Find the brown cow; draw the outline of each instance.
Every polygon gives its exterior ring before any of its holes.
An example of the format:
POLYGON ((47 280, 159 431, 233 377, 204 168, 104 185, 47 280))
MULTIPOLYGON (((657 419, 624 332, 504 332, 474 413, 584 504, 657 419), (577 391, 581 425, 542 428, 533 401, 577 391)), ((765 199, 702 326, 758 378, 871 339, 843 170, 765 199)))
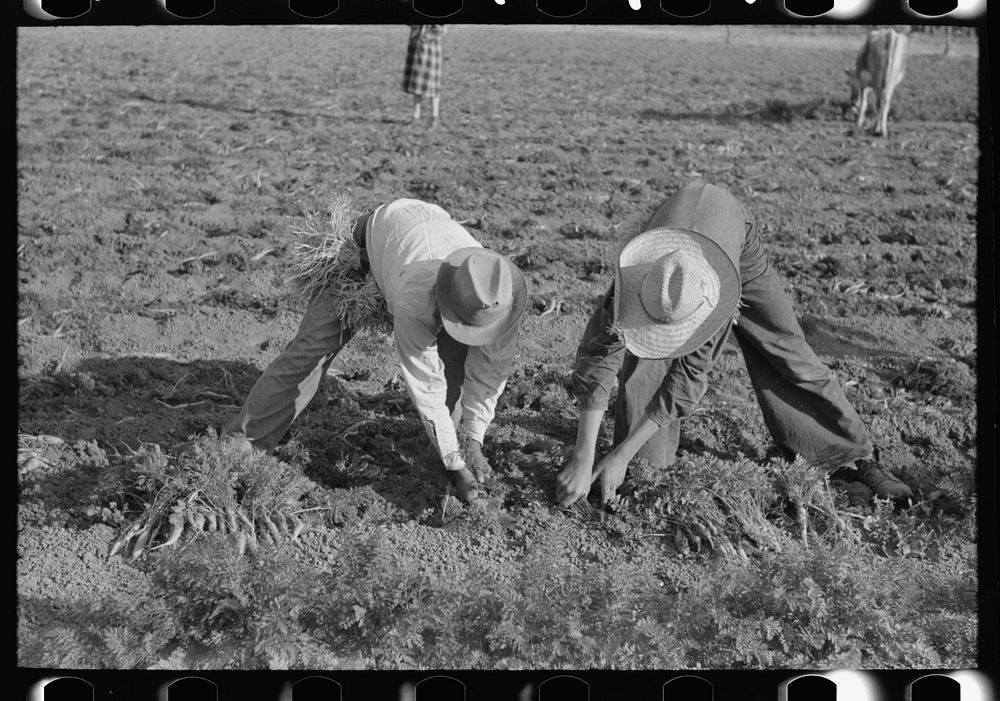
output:
POLYGON ((875 135, 888 136, 887 123, 891 100, 895 89, 904 77, 907 52, 907 36, 889 28, 871 31, 858 55, 854 70, 846 69, 851 93, 852 108, 856 113, 856 128, 862 129, 870 102, 876 111, 875 135))

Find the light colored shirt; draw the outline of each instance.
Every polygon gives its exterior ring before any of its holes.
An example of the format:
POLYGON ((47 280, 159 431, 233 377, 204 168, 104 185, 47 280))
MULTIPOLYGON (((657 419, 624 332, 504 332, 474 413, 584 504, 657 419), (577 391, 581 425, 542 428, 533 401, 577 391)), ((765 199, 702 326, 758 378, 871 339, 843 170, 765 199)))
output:
POLYGON ((441 207, 413 199, 399 199, 378 208, 369 220, 366 231, 366 246, 372 272, 392 317, 396 354, 409 394, 429 436, 437 448, 447 469, 458 469, 465 466, 458 440, 459 430, 482 443, 486 430, 494 418, 496 403, 507 382, 516 349, 517 327, 495 343, 483 346, 470 346, 465 362, 465 378, 454 416, 449 415, 445 400, 447 388, 443 362, 439 356, 436 341, 442 325, 436 302, 435 285, 438 269, 445 258, 456 249, 482 246, 441 207))

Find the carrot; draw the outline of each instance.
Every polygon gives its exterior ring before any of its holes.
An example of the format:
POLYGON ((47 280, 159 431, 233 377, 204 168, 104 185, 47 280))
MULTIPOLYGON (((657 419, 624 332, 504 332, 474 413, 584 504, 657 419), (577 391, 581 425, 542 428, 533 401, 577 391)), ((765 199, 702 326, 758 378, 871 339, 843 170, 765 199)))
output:
POLYGON ((808 546, 808 522, 805 508, 799 503, 797 501, 795 505, 796 509, 796 516, 800 530, 800 535, 803 545, 808 546))
POLYGON ((176 512, 171 514, 168 520, 171 526, 171 531, 166 541, 159 545, 153 547, 152 550, 167 546, 171 546, 177 543, 180 539, 183 533, 185 520, 184 514, 180 512, 176 512))
POLYGON ((156 532, 159 528, 159 521, 155 521, 151 518, 148 524, 140 531, 132 547, 131 554, 131 558, 135 559, 139 557, 156 532))
POLYGON ((203 531, 205 527, 206 519, 205 513, 197 509, 189 509, 187 516, 187 521, 191 527, 195 530, 196 534, 203 531))
POLYGON ((272 520, 277 526, 280 532, 283 537, 290 537, 290 532, 288 526, 288 521, 285 515, 280 511, 275 511, 272 516, 272 520))
POLYGON ((715 550, 715 545, 711 534, 707 528, 700 522, 694 522, 693 528, 700 538, 706 541, 711 549, 715 550))
POLYGON ((679 527, 674 536, 674 544, 679 553, 685 554, 690 551, 686 536, 686 532, 679 527))
POLYGON ((241 524, 242 523, 251 533, 255 534, 256 530, 252 521, 245 513, 242 509, 236 509, 236 516, 241 524))
POLYGON ((49 463, 42 459, 36 455, 32 455, 19 466, 23 472, 28 473, 47 466, 49 463))
POLYGON ((124 533, 113 543, 109 553, 109 557, 113 556, 120 550, 126 547, 129 542, 142 531, 146 523, 145 517, 139 519, 130 526, 128 530, 124 533))
POLYGON ((271 518, 270 518, 265 514, 261 517, 266 527, 266 529, 270 536, 276 544, 281 542, 281 535, 277 526, 271 518))
POLYGON ((225 506, 225 513, 228 520, 227 526, 229 527, 229 531, 234 534, 239 532, 235 509, 230 505, 225 506))

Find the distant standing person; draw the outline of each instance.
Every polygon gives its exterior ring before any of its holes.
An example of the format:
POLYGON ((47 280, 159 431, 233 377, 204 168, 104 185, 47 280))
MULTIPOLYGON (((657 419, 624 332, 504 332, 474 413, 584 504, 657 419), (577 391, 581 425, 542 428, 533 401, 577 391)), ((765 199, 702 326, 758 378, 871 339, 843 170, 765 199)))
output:
POLYGON ((414 96, 413 117, 414 123, 420 119, 424 97, 430 97, 432 114, 431 129, 436 128, 439 121, 439 114, 442 68, 442 37, 446 30, 444 25, 435 24, 411 25, 402 85, 403 91, 414 96))

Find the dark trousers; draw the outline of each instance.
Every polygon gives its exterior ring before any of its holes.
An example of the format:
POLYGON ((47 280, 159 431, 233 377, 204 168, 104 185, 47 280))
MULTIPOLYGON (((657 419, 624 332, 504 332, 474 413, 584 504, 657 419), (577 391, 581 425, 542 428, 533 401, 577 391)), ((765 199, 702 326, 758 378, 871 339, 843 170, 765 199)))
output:
MULTIPOLYGON (((819 359, 808 344, 777 273, 766 260, 753 221, 748 221, 748 249, 758 251, 761 258, 753 264, 755 278, 743 282, 740 315, 732 330, 741 350, 766 426, 777 445, 787 453, 801 455, 812 465, 821 469, 834 469, 855 460, 872 456, 873 448, 861 419, 846 398, 837 378, 819 359)), ((627 353, 619 374, 614 440, 616 445, 627 437, 630 427, 643 418, 649 401, 659 389, 673 360, 641 359, 627 353)), ((675 462, 681 420, 673 420, 662 427, 636 455, 657 465, 666 466, 675 462)))

